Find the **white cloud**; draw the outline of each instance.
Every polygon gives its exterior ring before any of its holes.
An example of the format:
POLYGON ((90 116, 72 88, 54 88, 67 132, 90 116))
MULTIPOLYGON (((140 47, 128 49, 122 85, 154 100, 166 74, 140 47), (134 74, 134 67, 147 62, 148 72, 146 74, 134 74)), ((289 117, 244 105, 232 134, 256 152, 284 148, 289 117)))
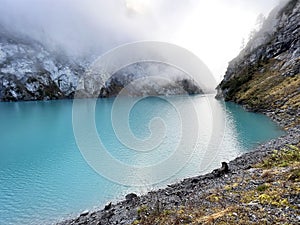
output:
POLYGON ((114 47, 128 42, 142 40, 154 40, 169 41, 187 48, 199 56, 211 69, 218 78, 224 73, 228 61, 238 54, 242 38, 246 36, 252 28, 259 13, 267 14, 280 0, 273 0, 264 1, 258 0, 189 0, 185 1, 179 0, 116 0, 112 1, 102 0, 0 0, 0 22, 11 29, 33 37, 38 40, 50 46, 59 46, 59 49, 64 49, 69 55, 87 55, 94 51, 100 54, 114 47))

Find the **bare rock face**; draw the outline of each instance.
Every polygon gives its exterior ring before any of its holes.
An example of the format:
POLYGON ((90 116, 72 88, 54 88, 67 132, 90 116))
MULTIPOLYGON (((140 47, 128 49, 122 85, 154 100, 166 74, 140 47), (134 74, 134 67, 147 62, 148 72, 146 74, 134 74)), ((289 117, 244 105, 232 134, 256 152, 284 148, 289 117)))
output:
POLYGON ((77 64, 69 60, 65 57, 59 56, 48 51, 39 43, 29 38, 22 37, 18 37, 8 32, 0 27, 0 101, 36 100, 69 98, 73 96, 74 91, 77 85, 78 78, 83 72, 83 68, 77 64))
POLYGON ((111 76, 105 83, 101 89, 100 93, 100 97, 104 98, 114 96, 120 94, 132 96, 166 95, 187 94, 191 95, 194 94, 199 94, 203 93, 201 87, 190 77, 182 71, 174 67, 161 63, 145 62, 140 63, 135 63, 121 69, 111 76))
POLYGON ((299 26, 300 22, 300 0, 289 0, 286 4, 279 6, 272 11, 260 30, 256 34, 249 42, 244 50, 234 59, 230 62, 223 80, 218 87, 218 93, 217 97, 222 98, 228 101, 233 101, 242 104, 247 108, 252 110, 266 113, 278 121, 285 120, 284 127, 290 127, 294 125, 300 124, 300 114, 299 110, 300 102, 300 30, 299 26))
MULTIPOLYGON (((105 76, 99 71, 90 68, 89 65, 92 61, 83 62, 79 59, 74 60, 64 54, 62 50, 50 50, 40 43, 29 37, 15 33, 4 28, 0 25, 0 101, 42 100, 60 99, 77 97, 80 98, 113 97, 120 93, 124 95, 135 96, 190 94, 198 94, 202 93, 202 89, 186 74, 177 68, 157 63, 136 63, 121 69, 114 74, 105 76)), ((95 56, 88 56, 91 59, 95 56)))
POLYGON ((69 98, 112 97, 118 95, 122 90, 122 94, 133 96, 158 95, 191 94, 197 94, 202 93, 201 88, 190 78, 183 72, 170 66, 147 63, 142 64, 138 63, 131 65, 118 71, 107 80, 96 71, 89 71, 89 67, 78 61, 72 61, 69 57, 57 54, 48 50, 41 44, 27 37, 18 37, 6 31, 0 25, 0 101, 39 100, 45 100, 69 98))

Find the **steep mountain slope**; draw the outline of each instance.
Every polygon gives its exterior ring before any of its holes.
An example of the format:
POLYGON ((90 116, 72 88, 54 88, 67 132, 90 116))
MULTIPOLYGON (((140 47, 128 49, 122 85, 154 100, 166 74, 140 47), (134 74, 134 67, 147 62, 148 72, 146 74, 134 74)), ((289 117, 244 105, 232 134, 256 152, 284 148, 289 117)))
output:
POLYGON ((217 97, 222 97, 227 101, 233 101, 242 104, 248 109, 265 113, 282 124, 286 128, 300 124, 300 28, 300 0, 290 0, 284 6, 278 7, 272 11, 259 32, 249 42, 244 50, 235 59, 230 62, 226 73, 223 80, 218 87, 218 93, 217 97))
POLYGON ((0 25, 0 101, 39 100, 45 100, 69 98, 73 98, 76 90, 76 97, 109 97, 117 95, 125 86, 123 93, 133 96, 146 95, 155 95, 192 94, 198 94, 203 92, 184 72, 177 69, 161 65, 157 65, 146 63, 138 63, 121 69, 114 74, 106 82, 98 71, 90 71, 89 65, 96 56, 91 55, 89 59, 82 62, 80 59, 72 60, 61 52, 55 51, 51 51, 36 41, 28 37, 21 36, 5 29, 0 25), (161 79, 147 79, 147 77, 152 75, 161 77, 161 79))
POLYGON ((134 96, 161 95, 190 94, 199 94, 203 93, 200 87, 184 72, 172 66, 163 63, 147 62, 141 62, 132 64, 121 69, 111 76, 105 83, 102 88, 100 93, 100 97, 105 97, 116 96, 122 89, 123 91, 121 92, 127 95, 134 96))
POLYGON ((74 91, 77 84, 78 77, 83 73, 83 68, 77 64, 65 58, 49 52, 39 43, 28 38, 22 37, 11 34, 4 29, 0 27, 0 100, 5 101, 30 100, 56 99, 72 97, 74 91))

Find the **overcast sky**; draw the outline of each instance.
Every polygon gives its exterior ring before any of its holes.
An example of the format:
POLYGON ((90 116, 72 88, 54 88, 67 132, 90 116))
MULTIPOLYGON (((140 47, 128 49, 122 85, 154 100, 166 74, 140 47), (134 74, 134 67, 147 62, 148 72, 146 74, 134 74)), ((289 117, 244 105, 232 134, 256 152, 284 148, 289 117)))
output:
POLYGON ((211 70, 218 80, 223 76, 228 62, 239 53, 243 36, 247 39, 249 32, 254 28, 257 16, 261 13, 267 15, 281 0, 169 0, 0 0, 0 22, 11 29, 30 36, 52 47, 58 46, 69 54, 78 56, 87 55, 94 51, 101 54, 121 44, 134 41, 149 40, 165 41, 177 44, 188 49, 200 57, 211 70))

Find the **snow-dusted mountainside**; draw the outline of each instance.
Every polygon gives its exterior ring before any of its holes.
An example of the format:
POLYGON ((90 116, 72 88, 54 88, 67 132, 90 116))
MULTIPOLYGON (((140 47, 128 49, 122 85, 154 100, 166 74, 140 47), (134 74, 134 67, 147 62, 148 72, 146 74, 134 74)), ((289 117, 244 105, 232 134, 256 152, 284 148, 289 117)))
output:
POLYGON ((118 71, 108 81, 103 81, 100 74, 95 73, 91 74, 85 72, 88 68, 88 63, 84 63, 72 60, 68 57, 57 53, 57 51, 50 51, 41 44, 27 37, 20 37, 15 34, 11 34, 0 27, 0 101, 39 100, 44 100, 68 98, 73 98, 76 89, 79 89, 75 97, 98 97, 94 94, 101 92, 99 97, 109 97, 117 95, 125 86, 125 91, 121 93, 132 96, 143 95, 152 95, 195 94, 202 93, 201 89, 188 77, 180 70, 162 65, 156 65, 147 63, 131 65, 118 71), (153 75, 161 77, 163 79, 147 79, 147 77, 153 75), (134 83, 128 86, 132 82, 134 83), (136 82, 132 81, 139 80, 136 82))
POLYGON ((84 71, 82 67, 66 58, 49 52, 39 43, 29 38, 21 37, 11 34, 0 27, 0 100, 5 101, 30 100, 56 99, 72 97, 76 86, 77 86, 78 78, 84 71))

